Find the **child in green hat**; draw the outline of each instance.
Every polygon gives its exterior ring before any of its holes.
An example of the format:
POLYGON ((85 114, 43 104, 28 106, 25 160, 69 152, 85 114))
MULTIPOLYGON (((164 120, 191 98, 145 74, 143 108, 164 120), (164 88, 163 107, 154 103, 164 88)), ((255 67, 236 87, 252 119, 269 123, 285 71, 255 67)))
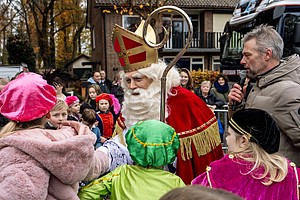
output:
POLYGON ((155 120, 146 120, 137 123, 129 129, 126 135, 126 141, 130 155, 136 165, 123 165, 106 175, 94 181, 80 190, 78 196, 79 194, 80 199, 102 199, 109 194, 111 200, 118 199, 150 199, 148 200, 158 199, 166 193, 175 188, 184 187, 185 185, 181 178, 169 172, 163 170, 163 166, 173 162, 175 159, 179 146, 179 137, 172 127, 162 122, 155 120))

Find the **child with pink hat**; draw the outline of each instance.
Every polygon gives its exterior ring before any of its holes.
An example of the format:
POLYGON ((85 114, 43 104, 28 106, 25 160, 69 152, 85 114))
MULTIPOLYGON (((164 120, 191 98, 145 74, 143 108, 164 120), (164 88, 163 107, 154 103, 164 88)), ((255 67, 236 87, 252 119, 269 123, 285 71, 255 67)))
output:
POLYGON ((80 109, 80 102, 77 96, 67 96, 65 100, 66 104, 67 102, 68 108, 68 115, 67 119, 69 120, 76 121, 80 121, 80 117, 79 113, 80 109))
POLYGON ((43 129, 46 119, 50 117, 49 113, 56 102, 56 93, 54 87, 48 84, 40 75, 33 73, 23 73, 4 87, 0 95, 0 113, 11 121, 0 130, 0 199, 78 199, 77 193, 80 180, 91 180, 97 177, 108 169, 108 155, 102 151, 94 150, 95 137, 88 127, 80 123, 73 121, 66 121, 61 129, 55 130, 43 129))
POLYGON ((104 138, 109 139, 112 137, 115 123, 120 113, 120 109, 121 107, 117 98, 112 94, 102 93, 96 97, 96 101, 98 110, 97 115, 98 126, 104 138))

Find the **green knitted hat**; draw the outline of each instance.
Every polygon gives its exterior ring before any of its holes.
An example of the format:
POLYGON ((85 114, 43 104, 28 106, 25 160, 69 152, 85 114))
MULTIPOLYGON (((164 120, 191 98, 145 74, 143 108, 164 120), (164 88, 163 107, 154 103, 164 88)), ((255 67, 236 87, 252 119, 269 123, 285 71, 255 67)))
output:
POLYGON ((137 122, 134 126, 130 127, 126 135, 126 141, 130 155, 134 162, 139 165, 145 167, 151 166, 158 167, 166 165, 174 161, 180 145, 179 141, 179 137, 175 131, 172 127, 162 122, 155 120, 147 120, 145 121, 137 122))

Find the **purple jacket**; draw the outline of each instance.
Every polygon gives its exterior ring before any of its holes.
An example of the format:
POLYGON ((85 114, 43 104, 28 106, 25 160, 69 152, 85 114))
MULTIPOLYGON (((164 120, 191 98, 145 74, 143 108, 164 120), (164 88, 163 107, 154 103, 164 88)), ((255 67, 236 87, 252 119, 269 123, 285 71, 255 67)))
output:
MULTIPOLYGON (((245 175, 250 169, 249 163, 240 160, 238 161, 232 156, 226 155, 221 159, 211 163, 210 167, 207 167, 207 171, 196 178, 192 181, 192 184, 199 184, 215 188, 220 188, 234 193, 248 200, 277 200, 286 199, 290 200, 294 200, 298 199, 297 194, 298 187, 299 181, 297 180, 295 170, 297 171, 299 177, 300 173, 300 169, 292 166, 293 164, 289 163, 288 169, 288 173, 286 177, 283 181, 279 182, 266 186, 261 183, 261 180, 255 179, 249 174, 245 175)), ((259 169, 258 173, 261 173, 263 170, 259 169)))

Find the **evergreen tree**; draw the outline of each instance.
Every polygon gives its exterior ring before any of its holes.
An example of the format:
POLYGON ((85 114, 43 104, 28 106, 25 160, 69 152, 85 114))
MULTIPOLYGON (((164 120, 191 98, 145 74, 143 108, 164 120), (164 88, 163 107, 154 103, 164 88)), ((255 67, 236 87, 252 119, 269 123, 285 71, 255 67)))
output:
POLYGON ((8 38, 6 47, 8 54, 8 63, 11 64, 19 64, 23 63, 27 64, 29 71, 34 72, 35 72, 35 56, 34 51, 29 41, 24 34, 20 33, 13 35, 8 38))

